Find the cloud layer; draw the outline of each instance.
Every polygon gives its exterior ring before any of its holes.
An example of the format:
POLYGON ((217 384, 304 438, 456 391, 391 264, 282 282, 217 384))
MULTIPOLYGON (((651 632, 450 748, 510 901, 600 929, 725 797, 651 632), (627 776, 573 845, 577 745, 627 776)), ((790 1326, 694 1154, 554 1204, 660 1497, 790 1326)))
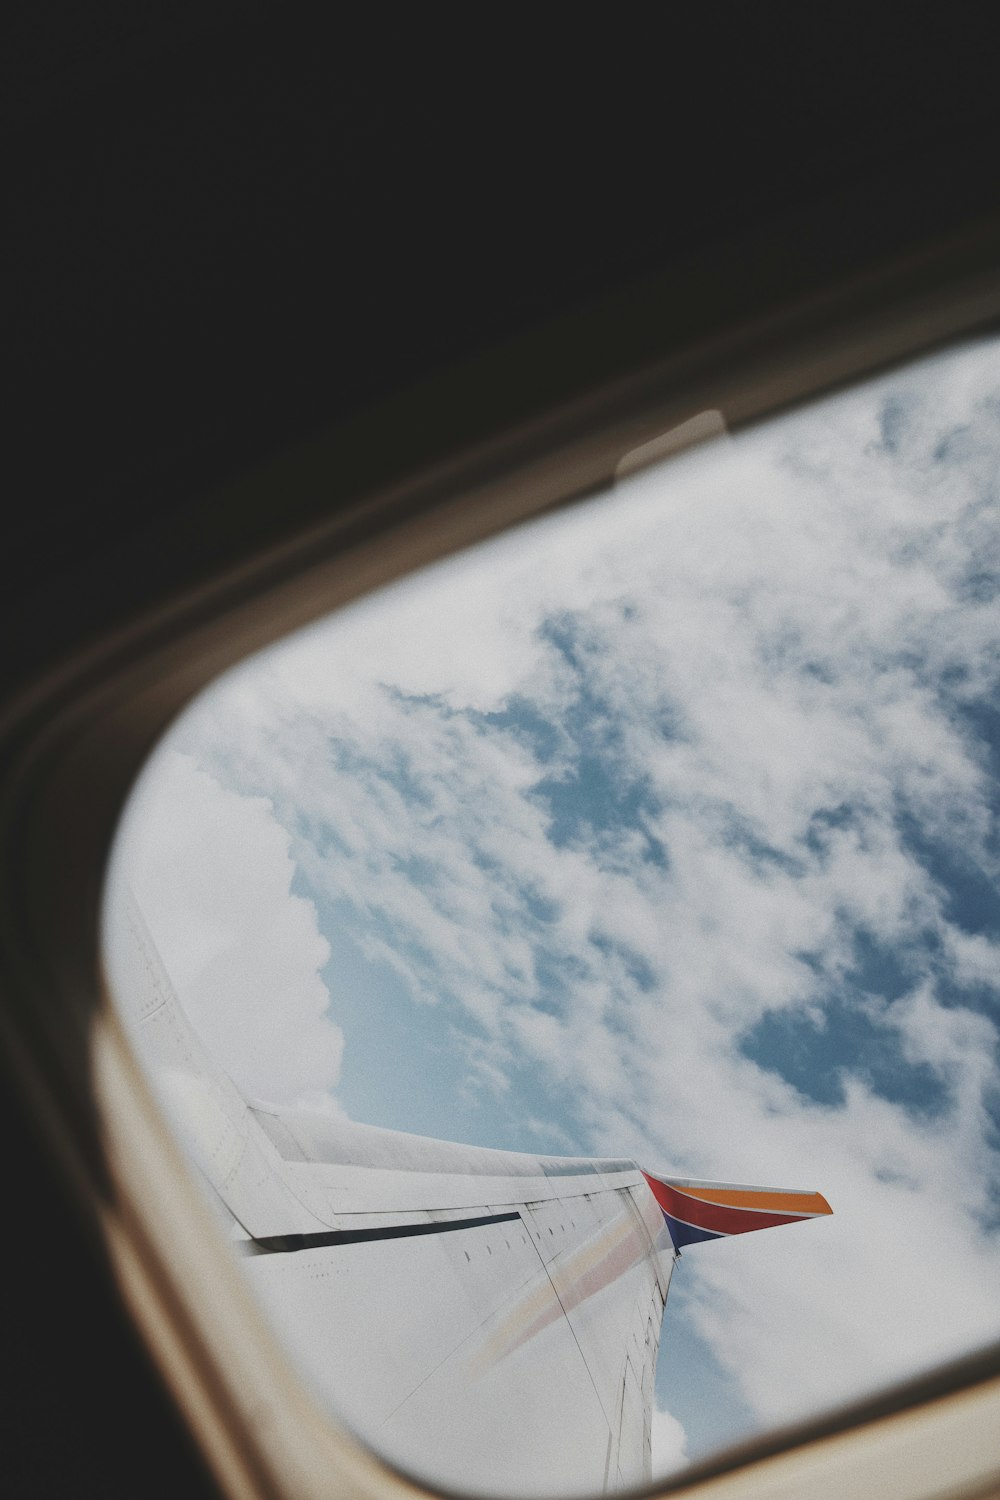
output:
POLYGON ((182 753, 162 753, 129 808, 127 878, 150 925, 180 998, 205 1043, 250 1098, 326 1106, 340 1073, 344 1035, 328 1012, 329 996, 320 974, 331 950, 318 929, 314 904, 290 890, 294 873, 289 835, 275 819, 267 800, 229 791, 182 753))
MULTIPOLYGON (((289 1100, 333 1087, 343 1040, 317 971, 348 960, 360 994, 392 993, 421 1013, 464 1080, 465 1096, 506 1124, 505 1145, 535 1145, 621 1155, 682 1175, 822 1189, 835 1207, 833 1221, 701 1247, 683 1259, 685 1328, 712 1356, 720 1390, 760 1422, 786 1421, 977 1345, 1000 1333, 998 1086, 1000 651, 1000 357, 992 344, 952 354, 631 481, 614 494, 441 567, 306 633, 222 682, 184 719, 150 775, 145 826, 134 820, 148 915, 190 1011, 222 1061, 255 1092, 289 1100)), ((699 1415, 676 1409, 697 1452, 699 1415)))

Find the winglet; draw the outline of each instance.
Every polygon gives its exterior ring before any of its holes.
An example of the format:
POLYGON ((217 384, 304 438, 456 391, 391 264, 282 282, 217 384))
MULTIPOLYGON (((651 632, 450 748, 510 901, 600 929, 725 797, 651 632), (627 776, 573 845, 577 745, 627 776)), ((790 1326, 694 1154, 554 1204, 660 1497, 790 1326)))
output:
POLYGON ((700 1241, 720 1238, 831 1214, 832 1210, 821 1193, 801 1190, 776 1189, 680 1179, 666 1179, 643 1171, 643 1175, 665 1218, 675 1249, 700 1241))

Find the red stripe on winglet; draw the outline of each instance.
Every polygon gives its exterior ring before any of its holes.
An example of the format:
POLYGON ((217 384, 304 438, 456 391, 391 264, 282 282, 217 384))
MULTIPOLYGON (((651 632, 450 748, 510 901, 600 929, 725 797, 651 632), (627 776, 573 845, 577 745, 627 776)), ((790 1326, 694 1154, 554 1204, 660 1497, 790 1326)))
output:
POLYGON ((727 1235, 737 1234, 799 1221, 812 1215, 806 1214, 770 1213, 709 1203, 691 1196, 643 1172, 644 1177, 661 1209, 672 1217, 699 1228, 727 1235))

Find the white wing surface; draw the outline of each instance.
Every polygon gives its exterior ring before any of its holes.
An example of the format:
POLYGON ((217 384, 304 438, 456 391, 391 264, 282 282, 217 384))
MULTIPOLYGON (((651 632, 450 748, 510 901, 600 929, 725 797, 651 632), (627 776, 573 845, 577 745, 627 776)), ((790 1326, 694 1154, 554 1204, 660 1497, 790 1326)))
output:
POLYGON ((141 915, 134 906, 127 914, 129 937, 112 961, 115 997, 170 1116, 209 1185, 245 1268, 280 1337, 323 1401, 391 1460, 443 1483, 495 1492, 531 1494, 613 1491, 650 1478, 650 1417, 659 1332, 675 1252, 663 1214, 634 1162, 531 1156, 431 1140, 318 1115, 298 1115, 253 1105, 208 1057, 180 1007, 141 915))
POLYGON ((283 1342, 321 1400, 390 1460, 440 1485, 524 1495, 613 1492, 651 1478, 650 1426, 657 1348, 671 1274, 679 1247, 830 1213, 820 1194, 688 1180, 644 1172, 631 1160, 546 1157, 477 1148, 352 1123, 335 1115, 297 1114, 251 1103, 208 1057, 183 1013, 135 903, 120 913, 124 932, 108 949, 113 988, 131 1034, 170 1116, 206 1181, 241 1263, 283 1342))

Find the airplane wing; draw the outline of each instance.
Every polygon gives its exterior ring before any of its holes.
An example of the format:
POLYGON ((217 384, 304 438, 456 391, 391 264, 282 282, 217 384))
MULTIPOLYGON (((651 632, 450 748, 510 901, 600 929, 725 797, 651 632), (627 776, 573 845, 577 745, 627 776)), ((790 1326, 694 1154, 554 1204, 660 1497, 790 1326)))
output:
POLYGON ((526 1494, 613 1491, 649 1480, 653 1386, 663 1309, 680 1245, 830 1211, 819 1196, 686 1181, 643 1173, 632 1160, 548 1157, 471 1147, 367 1126, 330 1115, 294 1113, 249 1102, 205 1052, 178 1002, 143 919, 134 902, 124 917, 128 933, 111 968, 118 1004, 172 1122, 201 1170, 229 1237, 278 1335, 320 1399, 394 1463, 463 1489, 526 1494))

